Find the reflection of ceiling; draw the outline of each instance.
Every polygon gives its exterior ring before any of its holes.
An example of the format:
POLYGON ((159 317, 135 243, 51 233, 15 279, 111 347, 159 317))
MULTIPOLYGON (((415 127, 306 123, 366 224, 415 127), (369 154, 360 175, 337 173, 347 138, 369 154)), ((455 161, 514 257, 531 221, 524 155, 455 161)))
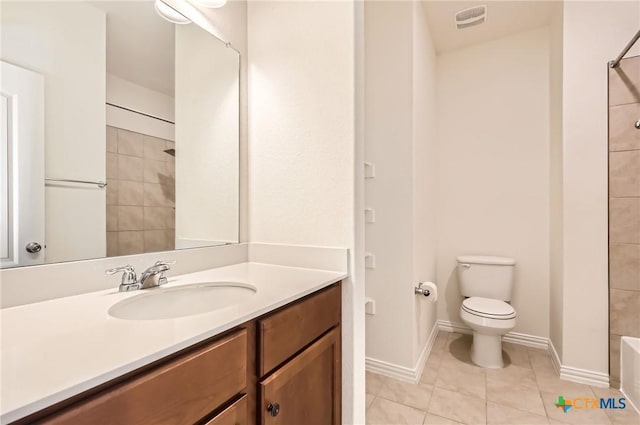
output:
POLYGON ((171 96, 174 96, 174 26, 157 15, 154 9, 154 1, 104 1, 89 3, 107 12, 107 72, 134 83, 171 96))
POLYGON ((436 50, 440 53, 449 51, 543 26, 549 24, 555 5, 559 2, 536 0, 528 1, 446 1, 423 0, 425 12, 436 50), (454 14, 460 10, 483 4, 487 5, 487 21, 480 25, 460 30, 456 29, 454 14))

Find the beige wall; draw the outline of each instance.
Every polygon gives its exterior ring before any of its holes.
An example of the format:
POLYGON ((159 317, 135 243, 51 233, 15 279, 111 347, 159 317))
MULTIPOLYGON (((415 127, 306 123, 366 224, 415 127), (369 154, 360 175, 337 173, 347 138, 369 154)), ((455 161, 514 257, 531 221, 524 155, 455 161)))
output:
MULTIPOLYGON (((351 267, 355 262, 353 257, 355 220, 354 155, 355 149, 355 67, 354 56, 355 11, 353 3, 313 1, 291 2, 264 1, 248 3, 248 51, 249 117, 248 124, 249 146, 249 231, 251 241, 346 247, 351 248, 351 267)), ((343 288, 343 423, 364 423, 364 328, 363 301, 359 294, 363 283, 350 279, 343 288)))
MULTIPOLYGON (((607 228, 607 62, 616 56, 638 29, 640 21, 640 2, 599 1, 595 2, 564 2, 563 125, 563 211, 564 218, 563 275, 563 311, 562 364, 573 368, 584 369, 606 375, 608 371, 608 299, 607 228)), ((636 45, 629 55, 638 54, 640 45, 636 45)))
POLYGON ((609 240, 609 255, 610 361, 611 385, 617 388, 620 382, 620 336, 640 337, 640 131, 634 127, 634 123, 640 119, 640 56, 622 60, 619 67, 609 70, 609 223, 610 227, 609 240))
POLYGON ((549 29, 543 28, 510 36, 438 56, 437 66, 438 136, 439 149, 438 234, 438 280, 440 287, 439 318, 460 323, 459 310, 462 298, 459 294, 455 259, 457 255, 481 254, 513 257, 517 261, 513 301, 517 314, 516 332, 548 337, 549 327, 549 29))

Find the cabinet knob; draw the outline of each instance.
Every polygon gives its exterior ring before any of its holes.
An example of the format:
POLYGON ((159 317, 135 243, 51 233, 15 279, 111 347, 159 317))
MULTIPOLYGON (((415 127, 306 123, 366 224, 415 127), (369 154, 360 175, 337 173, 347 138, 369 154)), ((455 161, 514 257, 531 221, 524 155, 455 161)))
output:
POLYGON ((279 414, 280 410, 280 406, 277 402, 275 403, 271 403, 267 406, 267 410, 272 417, 276 417, 279 414))

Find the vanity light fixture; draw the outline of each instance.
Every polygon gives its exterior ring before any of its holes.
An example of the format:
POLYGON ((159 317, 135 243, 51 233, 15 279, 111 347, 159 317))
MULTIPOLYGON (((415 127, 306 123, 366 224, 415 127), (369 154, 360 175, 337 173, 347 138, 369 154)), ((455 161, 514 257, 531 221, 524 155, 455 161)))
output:
POLYGON ((186 17, 169 5, 161 0, 155 0, 154 5, 156 12, 163 18, 168 21, 172 23, 179 24, 188 24, 192 22, 186 17))
POLYGON ((193 0, 196 4, 203 7, 212 8, 219 8, 224 6, 227 2, 227 0, 193 0))

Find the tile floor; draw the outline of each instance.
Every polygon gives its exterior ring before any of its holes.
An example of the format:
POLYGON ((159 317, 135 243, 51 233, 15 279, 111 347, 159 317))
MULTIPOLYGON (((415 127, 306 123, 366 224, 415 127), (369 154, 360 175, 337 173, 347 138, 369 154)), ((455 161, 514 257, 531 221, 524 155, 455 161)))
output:
POLYGON ((470 359, 469 352, 472 339, 470 335, 439 332, 419 383, 411 384, 367 372, 366 392, 367 414, 367 424, 373 425, 488 424, 580 424, 627 424, 640 425, 640 418, 630 406, 623 410, 580 410, 570 409, 566 414, 554 405, 560 394, 567 399, 582 397, 596 398, 603 397, 622 397, 618 390, 598 388, 561 380, 556 374, 549 354, 544 350, 534 349, 507 343, 503 343, 503 355, 507 364, 504 369, 485 369, 474 366, 470 359))

